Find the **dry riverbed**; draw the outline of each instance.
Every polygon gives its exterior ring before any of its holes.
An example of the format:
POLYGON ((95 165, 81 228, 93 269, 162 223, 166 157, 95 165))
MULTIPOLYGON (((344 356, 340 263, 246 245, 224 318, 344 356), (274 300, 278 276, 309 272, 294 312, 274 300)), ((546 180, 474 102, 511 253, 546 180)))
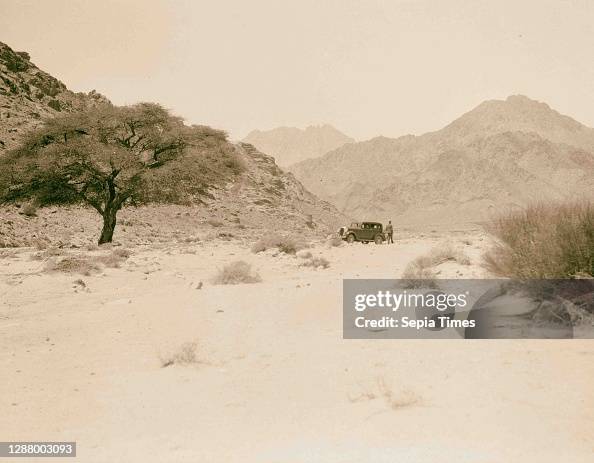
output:
POLYGON ((395 462, 590 462, 594 446, 591 425, 594 419, 594 394, 590 383, 594 373, 594 346, 590 340, 548 341, 438 341, 342 340, 342 278, 398 278, 411 261, 447 241, 467 256, 465 263, 446 261, 435 269, 439 277, 488 278, 480 259, 488 243, 487 235, 477 231, 453 234, 436 233, 402 235, 394 246, 360 245, 329 247, 320 242, 308 251, 330 263, 328 269, 304 266, 301 258, 270 251, 254 254, 246 242, 219 240, 94 248, 47 250, 20 248, 2 250, 0 267, 0 432, 4 440, 77 440, 79 462, 198 462, 395 462), (263 280, 256 284, 216 285, 211 282, 218 269, 235 260, 246 260, 263 280), (64 269, 54 267, 66 255, 83 259, 92 267, 64 269))

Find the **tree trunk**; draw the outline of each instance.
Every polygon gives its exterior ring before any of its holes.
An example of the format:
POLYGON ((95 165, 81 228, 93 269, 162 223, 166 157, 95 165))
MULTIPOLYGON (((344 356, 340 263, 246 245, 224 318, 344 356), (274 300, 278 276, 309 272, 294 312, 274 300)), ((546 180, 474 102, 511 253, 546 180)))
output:
POLYGON ((98 244, 111 243, 116 224, 116 217, 117 209, 112 207, 110 208, 106 208, 103 214, 103 228, 99 240, 98 244))

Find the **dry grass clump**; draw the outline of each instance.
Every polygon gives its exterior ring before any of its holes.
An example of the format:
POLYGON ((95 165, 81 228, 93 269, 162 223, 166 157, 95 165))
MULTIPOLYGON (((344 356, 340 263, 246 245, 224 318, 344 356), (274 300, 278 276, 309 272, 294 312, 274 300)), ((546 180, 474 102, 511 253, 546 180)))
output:
POLYGON ((445 243, 445 244, 436 246, 426 255, 418 257, 415 261, 420 265, 418 266, 425 268, 434 267, 449 261, 453 261, 463 265, 469 265, 470 261, 466 255, 461 251, 457 249, 450 243, 445 243))
POLYGON ((131 253, 129 250, 123 249, 114 249, 110 254, 102 256, 97 256, 95 259, 100 263, 109 268, 120 268, 121 264, 130 257, 131 253))
POLYGON ((67 256, 57 259, 49 259, 44 266, 44 271, 49 272, 78 273, 89 277, 92 273, 100 270, 100 266, 96 263, 89 260, 88 258, 75 256, 67 256))
POLYGON ((434 280, 437 276, 433 269, 421 266, 421 264, 415 260, 409 263, 402 274, 402 279, 409 280, 407 288, 422 288, 427 287, 432 288, 437 286, 434 280))
POLYGON ((408 287, 412 288, 427 287, 435 287, 435 283, 431 281, 437 277, 434 267, 446 262, 452 261, 462 265, 470 265, 470 260, 463 252, 455 248, 450 242, 433 248, 428 254, 418 257, 408 264, 402 275, 402 279, 410 280, 408 287))
POLYGON ((391 386, 382 377, 376 379, 375 387, 364 391, 356 397, 349 396, 349 401, 353 403, 382 399, 389 408, 393 410, 396 410, 419 404, 421 400, 419 396, 411 391, 405 390, 399 393, 396 393, 391 386))
POLYGON ((572 278, 580 274, 594 276, 594 203, 587 201, 564 204, 545 205, 541 204, 530 206, 524 210, 503 215, 490 226, 489 230, 499 241, 485 256, 486 267, 496 275, 522 279, 551 278, 572 278))
POLYGON ((309 259, 313 257, 313 255, 311 251, 307 250, 301 250, 296 252, 296 257, 303 259, 309 259))
POLYGON ((20 213, 26 216, 27 217, 36 217, 38 208, 37 207, 34 203, 28 203, 23 206, 20 213))
POLYGON ((95 272, 100 271, 103 266, 110 268, 120 268, 121 264, 131 255, 130 251, 122 249, 117 249, 106 255, 94 256, 77 256, 69 255, 63 256, 63 251, 57 248, 50 248, 45 251, 36 253, 32 255, 32 259, 37 260, 47 260, 44 267, 44 271, 49 272, 77 273, 88 276, 95 272))
POLYGON ((174 365, 174 364, 183 365, 195 364, 200 363, 197 354, 197 344, 193 342, 187 342, 182 344, 178 351, 165 356, 160 356, 161 366, 163 368, 174 365))
POLYGON ((244 261, 238 260, 225 265, 222 269, 220 269, 213 279, 213 283, 219 285, 231 285, 262 282, 262 280, 259 274, 252 269, 251 265, 244 261))
POLYGON ((251 249, 253 253, 259 253, 271 248, 277 248, 278 250, 287 254, 294 254, 298 251, 306 247, 303 243, 300 243, 289 237, 276 234, 270 234, 263 237, 254 244, 251 249))
POLYGON ((344 242, 341 237, 337 236, 332 236, 327 239, 325 243, 326 247, 330 248, 333 247, 338 247, 343 246, 344 242))
POLYGON ((323 257, 311 256, 310 257, 302 260, 299 265, 303 267, 311 267, 317 269, 326 269, 330 267, 330 262, 323 257))

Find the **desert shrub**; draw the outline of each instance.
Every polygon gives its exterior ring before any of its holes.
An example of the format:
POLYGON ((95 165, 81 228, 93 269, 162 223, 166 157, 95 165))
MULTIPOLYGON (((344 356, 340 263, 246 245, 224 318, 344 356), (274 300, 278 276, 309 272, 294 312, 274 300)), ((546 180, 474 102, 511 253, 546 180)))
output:
POLYGON ((178 351, 162 357, 160 359, 162 368, 167 367, 175 364, 182 365, 194 364, 199 363, 197 352, 197 344, 193 342, 187 342, 182 344, 178 351))
POLYGON ((586 201, 564 204, 545 205, 541 204, 531 206, 521 211, 512 212, 502 216, 491 224, 488 230, 499 240, 485 256, 486 267, 496 275, 524 279, 549 278, 572 278, 578 275, 594 275, 594 204, 586 201))
POLYGON ((213 283, 219 285, 231 285, 249 283, 256 283, 261 281, 261 277, 257 272, 253 271, 251 265, 243 261, 235 261, 226 265, 221 269, 218 272, 213 279, 213 283))
POLYGON ((35 217, 37 214, 37 207, 32 201, 31 203, 25 204, 21 209, 22 214, 26 216, 27 217, 35 217))
POLYGON ((307 250, 303 249, 305 250, 301 250, 296 253, 296 257, 304 259, 309 259, 313 257, 312 253, 308 250, 307 250))
POLYGON ((82 257, 67 256, 60 259, 51 259, 46 262, 44 269, 45 271, 50 272, 77 273, 88 276, 95 272, 100 270, 100 266, 86 258, 82 257))
POLYGON ((408 283, 408 288, 433 287, 437 285, 432 281, 437 275, 433 268, 443 263, 450 261, 456 262, 462 265, 469 265, 470 261, 465 254, 450 243, 445 243, 432 248, 428 254, 418 257, 409 263, 404 270, 401 279, 411 280, 408 283))
POLYGON ((323 257, 311 257, 307 259, 304 259, 300 264, 300 266, 307 267, 317 268, 321 268, 325 269, 330 267, 330 262, 326 259, 323 257))
POLYGON ((31 257, 32 260, 46 260, 44 270, 48 272, 79 273, 88 276, 94 272, 99 271, 104 267, 113 268, 119 268, 121 264, 130 256, 130 252, 123 249, 116 249, 106 255, 94 256, 64 256, 64 251, 58 248, 49 248, 44 251, 35 253, 31 257))
POLYGON ((120 249, 117 249, 113 250, 112 254, 117 257, 124 259, 126 259, 130 257, 131 255, 131 251, 124 249, 118 248, 120 249))
POLYGON ((471 260, 461 251, 457 249, 450 243, 447 243, 437 246, 431 250, 428 254, 418 257, 409 263, 405 269, 402 276, 403 279, 418 280, 418 285, 427 287, 427 281, 436 277, 436 274, 432 268, 449 261, 453 261, 463 265, 469 265, 471 260))
POLYGON ((120 268, 121 264, 131 255, 130 251, 123 249, 115 249, 110 253, 106 255, 96 257, 96 261, 110 268, 120 268))
POLYGON ((464 253, 457 249, 450 243, 445 243, 435 247, 426 255, 417 258, 416 260, 419 265, 426 268, 436 266, 449 261, 453 261, 463 265, 469 265, 470 263, 469 259, 464 253))
POLYGON ((382 399, 389 408, 393 410, 397 410, 403 408, 416 405, 422 400, 417 394, 409 390, 403 390, 397 393, 392 387, 383 377, 376 378, 376 385, 365 389, 359 394, 355 396, 348 395, 348 398, 351 403, 355 403, 365 401, 370 401, 378 399, 382 399))
POLYGON ((254 244, 251 249, 253 253, 258 253, 271 248, 277 248, 278 250, 287 254, 294 254, 298 251, 306 247, 303 243, 300 243, 289 237, 276 234, 268 234, 263 237, 254 244))
POLYGON ((337 236, 332 236, 327 239, 325 243, 326 247, 337 247, 342 246, 344 242, 343 241, 341 237, 337 236))
POLYGON ((423 266, 423 261, 414 260, 407 265, 401 277, 403 279, 408 280, 406 287, 409 288, 428 288, 436 287, 434 280, 437 276, 435 272, 432 268, 423 266))

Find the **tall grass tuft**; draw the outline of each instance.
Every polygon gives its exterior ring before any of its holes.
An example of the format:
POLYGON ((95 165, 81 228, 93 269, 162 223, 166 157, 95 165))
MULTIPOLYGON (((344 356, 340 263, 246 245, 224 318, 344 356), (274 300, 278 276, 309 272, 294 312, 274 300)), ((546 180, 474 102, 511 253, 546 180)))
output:
POLYGON ((544 205, 540 204, 529 206, 525 210, 509 213, 502 216, 490 225, 489 230, 499 241, 485 256, 485 264, 490 271, 499 276, 523 279, 548 278, 568 278, 591 277, 594 273, 594 203, 586 201, 563 204, 544 205))

